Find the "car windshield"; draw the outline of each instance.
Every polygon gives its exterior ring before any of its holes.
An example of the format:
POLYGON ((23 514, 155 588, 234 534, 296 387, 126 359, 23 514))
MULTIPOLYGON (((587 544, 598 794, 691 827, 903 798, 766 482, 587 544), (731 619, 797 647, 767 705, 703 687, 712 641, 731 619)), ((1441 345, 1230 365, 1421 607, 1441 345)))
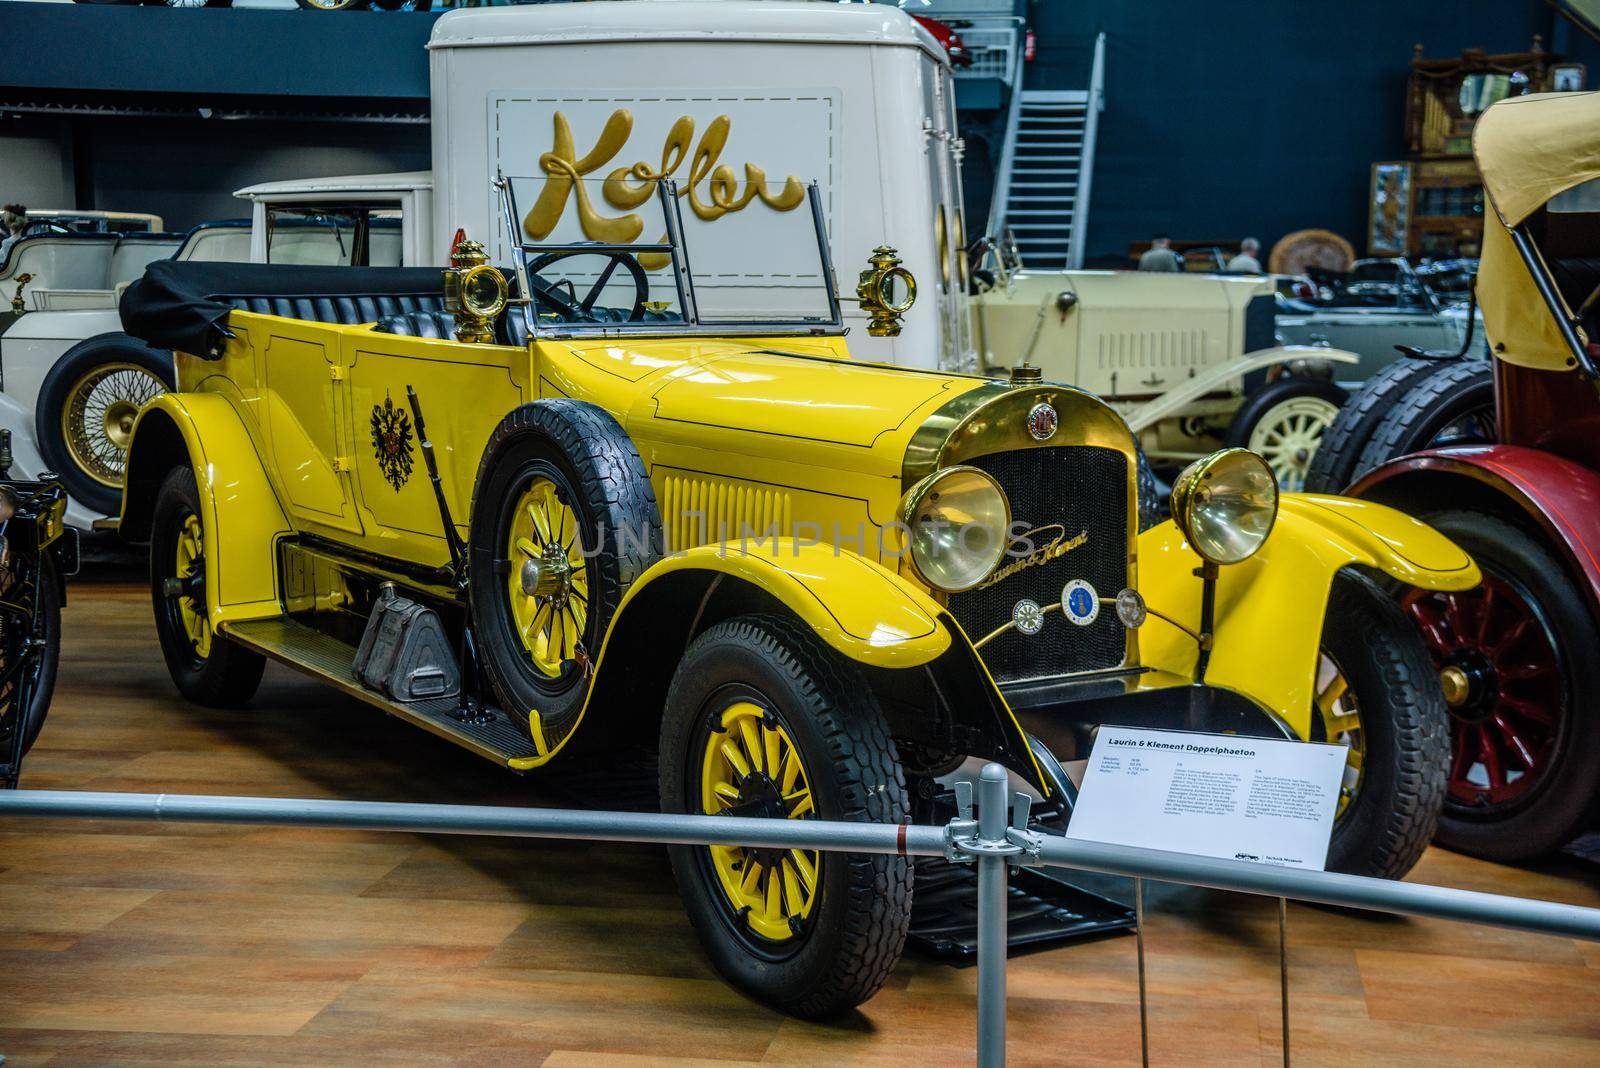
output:
POLYGON ((795 182, 769 183, 752 174, 743 182, 724 168, 684 187, 633 168, 593 182, 559 175, 498 178, 504 212, 494 252, 516 259, 519 288, 532 293, 527 307, 535 334, 561 336, 583 333, 707 331, 737 334, 836 333, 842 329, 816 187, 795 182))

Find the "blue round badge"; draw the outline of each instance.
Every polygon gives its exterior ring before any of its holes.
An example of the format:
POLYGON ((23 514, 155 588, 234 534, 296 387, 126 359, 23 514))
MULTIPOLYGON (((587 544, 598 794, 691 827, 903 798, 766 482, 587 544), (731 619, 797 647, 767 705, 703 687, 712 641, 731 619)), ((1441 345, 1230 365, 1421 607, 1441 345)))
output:
POLYGON ((1062 612, 1071 623, 1081 626, 1086 626, 1094 622, 1100 609, 1100 600, 1094 588, 1085 580, 1075 579, 1066 584, 1061 595, 1062 612))

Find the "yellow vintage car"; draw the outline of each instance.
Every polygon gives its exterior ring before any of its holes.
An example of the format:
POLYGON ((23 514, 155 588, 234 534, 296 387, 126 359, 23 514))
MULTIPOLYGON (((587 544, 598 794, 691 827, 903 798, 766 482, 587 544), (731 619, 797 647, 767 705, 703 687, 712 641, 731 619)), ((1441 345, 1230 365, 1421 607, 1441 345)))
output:
MULTIPOLYGON (((178 690, 202 705, 241 705, 253 695, 266 657, 282 661, 512 770, 656 745, 663 810, 883 822, 924 819, 976 761, 1002 761, 1043 814, 1066 812, 1075 793, 1061 762, 1084 759, 1098 723, 1183 727, 1345 743, 1351 754, 1331 863, 1342 870, 1398 877, 1413 864, 1434 829, 1444 783, 1445 705, 1423 646, 1379 583, 1453 591, 1478 581, 1473 561, 1429 527, 1381 506, 1331 497, 1282 495, 1259 457, 1232 449, 1201 460, 1177 482, 1174 521, 1136 533, 1134 442, 1121 418, 1092 395, 1020 372, 1011 382, 862 363, 849 358, 816 188, 809 211, 747 211, 708 230, 717 205, 783 191, 741 189, 729 171, 705 198, 662 181, 609 243, 563 239, 560 214, 590 194, 570 178, 499 179, 511 270, 499 271, 475 242, 459 242, 449 270, 159 263, 129 289, 121 310, 128 331, 176 352, 178 387, 142 409, 131 441, 121 531, 151 547, 153 603, 161 645, 178 690), (760 268, 765 286, 726 285, 760 268)), ((826 1016, 871 997, 903 951, 914 888, 908 859, 683 846, 671 854, 685 904, 713 962, 733 983, 796 1015, 826 1016)), ((915 287, 890 249, 879 249, 855 290, 877 330, 894 331, 915 287)))

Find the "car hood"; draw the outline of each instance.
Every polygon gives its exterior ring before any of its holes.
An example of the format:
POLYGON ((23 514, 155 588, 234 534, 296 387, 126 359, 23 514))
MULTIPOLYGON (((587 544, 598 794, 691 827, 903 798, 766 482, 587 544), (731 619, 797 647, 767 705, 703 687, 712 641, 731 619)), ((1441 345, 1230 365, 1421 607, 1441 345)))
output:
POLYGON ((579 391, 609 394, 614 400, 608 404, 639 443, 660 442, 834 470, 899 479, 909 439, 933 413, 957 397, 989 384, 984 378, 925 371, 857 361, 834 339, 646 339, 572 346, 579 366, 603 372, 579 391))

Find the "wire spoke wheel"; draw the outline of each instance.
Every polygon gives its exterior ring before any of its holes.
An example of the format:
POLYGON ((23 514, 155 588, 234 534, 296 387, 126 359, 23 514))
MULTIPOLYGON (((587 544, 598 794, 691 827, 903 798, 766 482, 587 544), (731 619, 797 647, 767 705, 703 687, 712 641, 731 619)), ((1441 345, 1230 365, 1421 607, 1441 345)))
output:
MULTIPOLYGON (((704 814, 796 819, 816 817, 810 781, 793 738, 778 721, 752 700, 737 700, 709 718, 701 756, 699 804, 704 814)), ((800 936, 816 902, 822 861, 817 851, 796 849, 751 849, 733 846, 706 847, 728 906, 752 934, 771 942, 783 943, 800 936)))
POLYGON ((1324 433, 1338 415, 1340 406, 1319 396, 1297 396, 1284 401, 1270 409, 1257 423, 1249 435, 1247 447, 1265 459, 1273 470, 1283 491, 1298 491, 1303 488, 1308 469, 1324 433))
POLYGON ((586 662, 587 653, 584 646, 591 595, 588 570, 578 517, 566 500, 566 493, 550 478, 536 475, 513 507, 507 535, 506 558, 509 562, 507 592, 513 624, 522 646, 536 668, 547 678, 558 679, 570 664, 586 662))
POLYGON ((1451 715, 1451 751, 1448 788, 1450 805, 1485 815, 1516 806, 1537 790, 1552 767, 1561 738, 1565 707, 1562 669, 1555 636, 1521 589, 1485 568, 1482 585, 1470 590, 1450 593, 1412 589, 1402 599, 1403 608, 1420 629, 1442 677, 1451 715))
POLYGON ((166 391, 165 384, 148 370, 133 363, 111 363, 95 368, 73 383, 62 411, 62 430, 68 453, 74 464, 95 481, 110 488, 121 489, 127 451, 139 410, 147 402, 166 391))

